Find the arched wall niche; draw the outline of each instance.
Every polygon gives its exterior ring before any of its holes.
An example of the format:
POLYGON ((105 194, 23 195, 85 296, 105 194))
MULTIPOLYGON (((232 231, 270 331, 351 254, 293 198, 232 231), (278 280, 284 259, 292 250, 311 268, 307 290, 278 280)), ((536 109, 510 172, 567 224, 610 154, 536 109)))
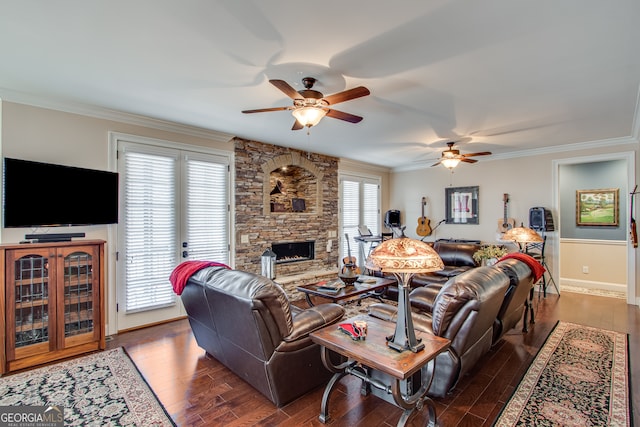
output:
POLYGON ((262 165, 263 175, 263 211, 264 215, 293 213, 298 214, 308 214, 321 215, 323 203, 321 187, 324 174, 313 163, 296 152, 292 152, 272 159, 262 165), (305 210, 300 212, 294 212, 291 205, 293 198, 302 199, 306 202, 305 210), (284 194, 270 194, 279 180, 283 185, 284 194), (283 204, 281 211, 272 211, 272 202, 283 204))

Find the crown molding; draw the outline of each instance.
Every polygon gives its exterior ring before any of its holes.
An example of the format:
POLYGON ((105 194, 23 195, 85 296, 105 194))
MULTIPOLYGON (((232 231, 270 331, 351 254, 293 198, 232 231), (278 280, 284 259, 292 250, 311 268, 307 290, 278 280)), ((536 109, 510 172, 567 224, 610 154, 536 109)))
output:
MULTIPOLYGON (((532 149, 516 151, 502 154, 494 154, 483 159, 483 162, 498 160, 503 160, 524 157, 536 156, 559 153, 601 148, 610 148, 616 146, 634 145, 638 146, 639 142, 637 137, 629 136, 628 137, 614 138, 602 140, 568 144, 532 149)), ((415 170, 424 169, 424 165, 410 165, 406 166, 401 166, 393 169, 393 172, 401 172, 415 170)))
POLYGON ((339 158, 339 169, 346 170, 350 170, 364 168, 369 171, 373 172, 384 173, 389 173, 393 170, 391 168, 383 166, 359 161, 345 158, 339 158))
POLYGON ((75 114, 101 119, 113 121, 170 132, 213 140, 222 143, 227 143, 236 136, 235 135, 217 131, 163 120, 135 114, 123 112, 67 100, 44 97, 11 90, 0 87, 0 100, 75 114))

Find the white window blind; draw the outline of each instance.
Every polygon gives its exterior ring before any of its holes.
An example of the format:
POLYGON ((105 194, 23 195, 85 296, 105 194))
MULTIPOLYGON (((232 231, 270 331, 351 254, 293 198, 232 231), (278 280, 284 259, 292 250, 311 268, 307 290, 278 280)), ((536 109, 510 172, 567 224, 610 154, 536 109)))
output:
POLYGON ((348 235, 350 239, 350 244, 353 245, 353 237, 358 235, 358 227, 360 223, 360 185, 358 182, 345 180, 342 183, 341 206, 342 204, 341 217, 342 231, 341 240, 342 244, 341 246, 343 255, 347 256, 347 243, 345 235, 348 235))
POLYGON ((358 258, 358 265, 363 265, 365 260, 360 258, 359 244, 353 238, 359 235, 358 227, 362 225, 368 227, 371 231, 373 235, 378 235, 380 231, 380 187, 378 179, 363 177, 345 175, 340 178, 340 188, 341 192, 340 197, 340 221, 342 234, 340 238, 340 247, 342 257, 347 256, 349 247, 351 250, 351 255, 358 258), (346 235, 349 235, 349 245, 347 245, 346 235))
POLYGON ((175 249, 178 245, 175 232, 177 220, 176 195, 177 158, 172 156, 124 151, 123 155, 125 164, 124 189, 124 222, 125 231, 126 283, 126 311, 131 312, 175 304, 175 296, 168 278, 178 262, 175 249))
POLYGON ((215 261, 229 264, 228 231, 228 200, 226 180, 227 174, 227 165, 194 159, 187 156, 186 162, 187 168, 186 190, 187 200, 187 235, 189 259, 215 261))
POLYGON ((380 229, 379 225, 380 221, 379 190, 379 183, 362 182, 363 191, 362 208, 363 224, 367 226, 371 231, 373 235, 380 235, 380 229))

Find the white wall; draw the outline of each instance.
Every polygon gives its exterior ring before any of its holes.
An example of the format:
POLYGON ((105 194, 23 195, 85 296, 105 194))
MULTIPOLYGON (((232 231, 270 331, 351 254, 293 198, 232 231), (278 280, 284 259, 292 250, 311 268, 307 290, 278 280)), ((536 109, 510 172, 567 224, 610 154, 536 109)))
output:
MULTIPOLYGON (((390 207, 401 211, 402 221, 406 226, 405 234, 411 237, 418 237, 416 233, 417 221, 421 214, 421 199, 424 195, 428 199, 425 214, 431 221, 432 227, 445 217, 445 188, 451 186, 456 187, 479 186, 479 225, 467 225, 442 224, 424 241, 432 241, 440 238, 477 239, 487 242, 496 242, 498 221, 503 219, 503 193, 509 194, 508 215, 516 219, 518 226, 522 222, 527 227, 530 207, 543 206, 552 210, 556 227, 558 222, 553 173, 553 161, 583 156, 607 155, 613 152, 625 152, 634 151, 638 162, 638 143, 550 154, 544 154, 500 160, 493 160, 489 157, 479 157, 477 164, 460 164, 452 174, 445 167, 431 167, 427 165, 419 170, 392 172, 390 194, 390 207)), ((546 254, 550 269, 558 280, 559 267, 557 261, 559 247, 558 232, 546 232, 548 236, 546 254)), ((626 270, 626 260, 622 259, 619 266, 604 266, 601 268, 620 268, 626 270)), ((640 261, 639 250, 634 253, 636 267, 640 261)), ((637 279, 635 277, 635 295, 639 295, 637 279)))
MULTIPOLYGON (((122 122, 116 119, 110 120, 2 101, 1 132, 0 147, 2 156, 103 170, 115 170, 115 165, 109 165, 109 132, 118 132, 186 144, 205 146, 233 152, 231 136, 121 114, 122 122), (144 126, 136 122, 148 124, 144 126)), ((107 334, 116 332, 108 326, 115 324, 115 254, 116 246, 114 226, 63 227, 48 230, 25 228, 1 228, 0 243, 15 243, 24 239, 24 234, 46 232, 59 233, 72 232, 85 232, 87 238, 107 240, 105 252, 107 271, 106 277, 107 287, 106 307, 107 311, 107 334)), ((35 181, 41 186, 54 185, 56 183, 39 182, 36 176, 35 181)))
MULTIPOLYGON (((225 142, 221 136, 211 132, 208 138, 204 132, 199 136, 191 134, 174 132, 147 127, 114 120, 107 120, 9 102, 2 102, 2 156, 103 170, 115 170, 115 165, 109 165, 109 132, 117 132, 134 134, 140 136, 182 143, 204 146, 233 151, 233 144, 225 142)), ((25 233, 35 233, 41 230, 23 229, 9 229, 3 228, 0 241, 14 243, 23 239, 25 233)), ((106 226, 94 226, 92 227, 74 227, 73 232, 85 232, 88 237, 107 240, 106 226)), ((62 233, 71 231, 62 227, 54 231, 62 233)), ((47 186, 54 183, 39 183, 47 186)), ((158 122, 159 127, 167 124, 158 122)), ((147 121, 153 125, 152 120, 147 121)))
MULTIPOLYGON (((443 167, 425 167, 419 170, 387 173, 387 169, 341 159, 339 167, 341 171, 369 172, 382 177, 382 216, 387 209, 400 209, 407 236, 418 237, 415 232, 421 212, 421 198, 428 197, 424 215, 430 218, 432 227, 444 217, 445 208, 444 199, 445 187, 478 186, 479 190, 480 225, 441 225, 426 240, 441 238, 472 238, 490 242, 496 240, 498 221, 503 218, 503 193, 509 193, 508 215, 527 225, 529 208, 535 206, 551 207, 555 216, 552 162, 557 159, 606 154, 612 151, 634 151, 638 162, 638 145, 624 145, 554 154, 539 155, 501 160, 493 160, 489 157, 481 157, 476 164, 460 164, 453 175, 443 167)), ((0 147, 4 156, 108 170, 110 169, 108 135, 111 131, 182 143, 206 146, 222 150, 233 151, 232 136, 153 120, 114 114, 113 118, 105 119, 2 101, 0 147)), ((115 242, 109 242, 109 231, 106 225, 73 229, 86 232, 88 237, 108 240, 107 256, 113 256, 109 249, 115 249, 115 242)), ((1 229, 0 242, 15 242, 23 239, 25 233, 39 232, 31 229, 1 229)), ((558 251, 557 233, 549 233, 549 255, 553 259, 554 251, 558 251)), ((640 250, 635 250, 635 266, 639 264, 640 250)), ((552 262, 551 267, 555 272, 557 268, 552 262)))

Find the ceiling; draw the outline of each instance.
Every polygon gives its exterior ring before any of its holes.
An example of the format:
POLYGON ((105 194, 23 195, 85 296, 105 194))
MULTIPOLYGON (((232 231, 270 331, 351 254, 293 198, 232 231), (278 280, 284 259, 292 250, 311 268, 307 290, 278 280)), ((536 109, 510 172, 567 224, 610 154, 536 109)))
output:
POLYGON ((63 0, 0 1, 0 97, 7 101, 54 102, 130 113, 226 133, 253 140, 367 162, 392 168, 429 167, 450 140, 459 141, 460 152, 492 151, 488 159, 547 150, 563 151, 580 144, 637 142, 640 67, 640 2, 636 0, 493 0, 315 1, 112 0, 108 1, 63 0), (362 122, 354 124, 327 117, 310 130, 291 131, 294 119, 288 111, 242 114, 241 110, 287 106, 293 101, 267 80, 283 79, 299 91, 302 77, 316 77, 315 89, 327 95, 362 85, 370 89, 371 95, 339 104, 336 109, 364 117, 362 122))

